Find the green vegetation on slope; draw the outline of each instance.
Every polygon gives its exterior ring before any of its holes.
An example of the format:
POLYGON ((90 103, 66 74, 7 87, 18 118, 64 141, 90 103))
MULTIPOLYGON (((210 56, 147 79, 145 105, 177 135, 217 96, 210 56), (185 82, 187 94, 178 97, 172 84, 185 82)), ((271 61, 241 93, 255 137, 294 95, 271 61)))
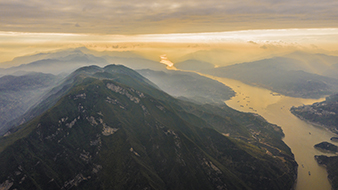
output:
MULTIPOLYGON (((239 123, 240 118, 234 120, 230 119, 237 114, 223 116, 234 111, 226 108, 219 108, 222 112, 218 114, 210 108, 192 104, 175 99, 149 84, 145 78, 135 79, 138 73, 113 72, 114 65, 94 73, 89 72, 78 75, 81 79, 76 80, 57 102, 40 116, 19 127, 10 135, 0 139, 0 185, 7 184, 12 189, 200 189, 291 189, 294 184, 297 166, 291 153, 287 153, 287 146, 274 147, 267 138, 261 138, 259 134, 270 134, 269 138, 281 143, 282 134, 281 130, 253 115, 241 115, 246 119, 239 123), (217 122, 213 124, 209 118, 215 116, 220 121, 227 121, 223 129, 229 124, 236 135, 227 137, 213 129, 217 122), (257 137, 256 142, 262 141, 266 147, 260 147, 250 143, 257 137), (256 137, 250 137, 253 131, 262 130, 256 137), (208 117, 198 117, 203 109, 208 117), (252 118, 253 124, 251 129, 246 126, 252 118), (269 151, 267 146, 278 151, 269 151), (239 136, 245 136, 241 141, 239 136)), ((131 70, 119 68, 126 72, 131 70)), ((241 116, 240 112, 236 113, 241 116)))

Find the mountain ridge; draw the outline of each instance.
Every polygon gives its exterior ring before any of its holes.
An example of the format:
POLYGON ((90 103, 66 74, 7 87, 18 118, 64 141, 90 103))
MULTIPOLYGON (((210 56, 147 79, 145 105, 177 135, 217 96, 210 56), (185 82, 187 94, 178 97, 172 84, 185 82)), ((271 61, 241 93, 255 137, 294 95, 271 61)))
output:
MULTIPOLYGON (((294 183, 296 172, 296 164, 292 154, 288 153, 285 162, 266 153, 264 149, 251 145, 244 141, 222 135, 216 131, 206 121, 201 123, 199 117, 191 113, 183 114, 184 110, 179 111, 181 101, 173 98, 146 82, 140 80, 129 74, 121 74, 120 68, 127 73, 132 71, 120 66, 115 73, 111 72, 103 78, 92 75, 81 74, 82 80, 71 88, 50 108, 41 115, 19 127, 17 131, 5 137, 0 138, 0 168, 4 171, 0 176, 0 184, 8 186, 12 189, 16 188, 25 189, 35 188, 40 189, 93 189, 109 189, 113 188, 124 189, 201 189, 258 189, 280 189, 291 188, 294 183), (185 115, 185 120, 179 115, 185 115)), ((93 71, 101 70, 96 67, 86 68, 93 71)), ((108 67, 107 71, 117 67, 108 67)), ((281 141, 281 135, 276 140, 281 141)), ((278 152, 271 153, 280 156, 278 152)))
POLYGON ((338 80, 333 78, 307 72, 306 71, 300 61, 295 60, 288 58, 279 57, 268 59, 232 65, 224 67, 220 67, 210 70, 205 70, 201 72, 216 76, 235 79, 251 85, 259 86, 287 96, 307 98, 319 98, 323 96, 332 94, 338 91, 338 80))

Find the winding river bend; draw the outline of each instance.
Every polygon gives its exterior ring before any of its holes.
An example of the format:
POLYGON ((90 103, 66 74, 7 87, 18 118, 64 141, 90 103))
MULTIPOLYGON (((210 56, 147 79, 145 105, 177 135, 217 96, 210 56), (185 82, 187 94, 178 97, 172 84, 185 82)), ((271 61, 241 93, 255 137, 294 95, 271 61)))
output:
POLYGON ((291 149, 299 166, 298 167, 298 177, 296 186, 296 190, 330 190, 331 186, 327 178, 327 173, 324 167, 318 165, 314 158, 315 155, 325 154, 313 148, 314 145, 323 141, 327 141, 330 142, 330 138, 336 135, 328 131, 310 124, 301 120, 295 116, 289 111, 292 106, 298 106, 304 104, 311 104, 318 101, 322 101, 325 99, 308 99, 296 98, 280 95, 269 90, 248 85, 236 80, 222 78, 201 74, 202 75, 213 79, 225 84, 231 88, 236 92, 236 96, 225 102, 230 107, 239 111, 256 113, 264 117, 270 123, 276 124, 282 128, 285 135, 284 141, 291 149))

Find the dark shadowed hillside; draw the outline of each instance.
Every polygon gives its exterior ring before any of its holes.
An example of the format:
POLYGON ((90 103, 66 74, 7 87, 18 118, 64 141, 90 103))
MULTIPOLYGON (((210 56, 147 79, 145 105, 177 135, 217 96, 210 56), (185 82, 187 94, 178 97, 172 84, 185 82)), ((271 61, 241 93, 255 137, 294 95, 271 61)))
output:
MULTIPOLYGON (((59 95, 58 101, 40 115, 28 122, 11 130, 11 134, 0 139, 0 186, 9 189, 270 189, 292 189, 296 177, 297 165, 290 150, 282 141, 283 133, 279 127, 268 123, 261 118, 252 114, 243 114, 226 107, 211 107, 193 104, 175 99, 157 88, 149 81, 137 73, 123 66, 111 65, 104 68, 92 67, 81 68, 71 75, 72 79, 67 90, 60 89, 63 93, 55 93, 51 96, 59 95), (219 132, 230 133, 225 136, 219 132)), ((44 101, 36 107, 43 107, 44 101)))

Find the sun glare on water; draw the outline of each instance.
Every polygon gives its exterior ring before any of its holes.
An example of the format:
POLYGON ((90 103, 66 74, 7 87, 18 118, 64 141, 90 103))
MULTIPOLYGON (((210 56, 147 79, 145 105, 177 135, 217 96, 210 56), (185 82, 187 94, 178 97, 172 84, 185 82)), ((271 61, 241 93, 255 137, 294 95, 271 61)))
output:
POLYGON ((160 59, 161 59, 160 63, 167 65, 167 69, 172 69, 170 70, 175 69, 174 64, 175 63, 173 63, 168 59, 166 54, 162 54, 164 55, 160 55, 160 59))

